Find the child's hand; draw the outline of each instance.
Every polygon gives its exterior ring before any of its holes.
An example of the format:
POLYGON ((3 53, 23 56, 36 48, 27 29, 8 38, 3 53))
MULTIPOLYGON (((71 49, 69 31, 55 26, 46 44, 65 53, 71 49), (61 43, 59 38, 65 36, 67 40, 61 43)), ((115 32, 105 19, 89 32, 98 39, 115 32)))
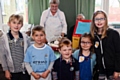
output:
POLYGON ((7 69, 5 72, 5 77, 9 80, 11 80, 11 75, 9 71, 7 69))
POLYGON ((36 79, 40 79, 41 75, 34 72, 32 72, 31 75, 36 79))
POLYGON ((113 76, 115 80, 117 80, 119 76, 119 73, 118 72, 114 72, 114 75, 113 76))
POLYGON ((41 78, 46 78, 50 72, 49 70, 45 70, 47 71, 43 72, 41 76, 43 77, 41 78))

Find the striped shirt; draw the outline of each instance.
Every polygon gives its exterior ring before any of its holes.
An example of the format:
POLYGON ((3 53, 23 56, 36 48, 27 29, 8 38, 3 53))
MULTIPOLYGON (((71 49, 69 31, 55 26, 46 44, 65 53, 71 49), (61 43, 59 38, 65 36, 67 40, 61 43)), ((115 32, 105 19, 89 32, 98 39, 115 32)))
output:
POLYGON ((10 32, 9 31, 8 36, 9 45, 10 49, 12 58, 14 67, 14 73, 20 72, 24 71, 22 64, 24 59, 24 45, 23 36, 22 36, 20 32, 19 34, 19 38, 16 40, 15 40, 10 32))

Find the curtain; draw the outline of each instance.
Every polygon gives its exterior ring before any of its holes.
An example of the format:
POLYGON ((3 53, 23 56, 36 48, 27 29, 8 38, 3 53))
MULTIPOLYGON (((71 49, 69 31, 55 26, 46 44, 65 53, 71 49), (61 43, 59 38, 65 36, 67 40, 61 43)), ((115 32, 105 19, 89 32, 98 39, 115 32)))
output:
MULTIPOLYGON (((65 12, 66 18, 69 26, 72 26, 75 21, 71 22, 70 19, 67 18, 69 17, 74 20, 75 20, 76 16, 77 16, 77 14, 81 13, 86 16, 84 17, 87 19, 91 19, 92 15, 94 11, 95 4, 95 0, 76 0, 70 1, 66 0, 62 1, 64 0, 60 0, 60 4, 61 6, 62 5, 60 8, 62 10, 65 12), (69 6, 68 8, 68 3, 72 5, 73 3, 75 7, 70 8, 69 6), (65 3, 62 2, 66 2, 66 3, 66 5, 63 5, 62 4, 65 4, 65 3), (69 13, 71 12, 72 14, 69 13), (74 16, 75 18, 73 18, 74 16), (76 12, 73 12, 74 11, 76 12)), ((40 18, 43 11, 49 7, 49 0, 28 0, 28 18, 29 18, 28 22, 31 24, 39 25, 40 23, 40 18)))
POLYGON ((76 8, 76 15, 82 13, 85 17, 87 19, 91 19, 92 16, 95 8, 95 0, 75 0, 76 8))
POLYGON ((43 11, 49 7, 49 0, 28 0, 28 19, 29 17, 28 23, 30 24, 39 25, 40 23, 40 18, 43 11))

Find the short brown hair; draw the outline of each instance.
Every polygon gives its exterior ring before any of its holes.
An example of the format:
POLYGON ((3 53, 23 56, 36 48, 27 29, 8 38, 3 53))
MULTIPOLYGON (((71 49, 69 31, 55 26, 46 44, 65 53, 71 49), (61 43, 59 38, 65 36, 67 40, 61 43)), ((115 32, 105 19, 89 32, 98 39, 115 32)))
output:
POLYGON ((72 47, 72 42, 67 38, 65 37, 61 39, 59 43, 59 49, 61 49, 61 47, 65 46, 63 45, 70 46, 72 47))
POLYGON ((44 33, 45 35, 45 31, 43 27, 38 25, 36 25, 32 30, 32 35, 36 34, 35 33, 35 31, 40 31, 44 33))
POLYGON ((23 25, 23 16, 18 14, 12 14, 9 18, 9 22, 8 20, 9 23, 14 20, 17 19, 19 22, 20 23, 23 25))
POLYGON ((94 52, 94 44, 93 46, 94 42, 93 39, 90 33, 85 33, 81 35, 79 43, 80 55, 82 53, 81 40, 84 36, 84 38, 89 38, 90 42, 91 40, 92 46, 90 48, 90 50, 93 54, 94 52))

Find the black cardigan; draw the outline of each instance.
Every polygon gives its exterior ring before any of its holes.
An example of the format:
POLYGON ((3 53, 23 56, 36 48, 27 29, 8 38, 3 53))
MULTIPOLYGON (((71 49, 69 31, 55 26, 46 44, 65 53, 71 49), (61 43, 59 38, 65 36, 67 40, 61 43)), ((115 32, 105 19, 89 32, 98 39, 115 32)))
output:
POLYGON ((107 36, 101 40, 102 42, 102 49, 100 45, 101 45, 100 42, 99 36, 100 38, 100 36, 96 34, 95 35, 94 43, 97 44, 95 43, 99 43, 98 46, 95 46, 95 50, 97 63, 96 65, 98 70, 100 70, 105 69, 106 73, 104 74, 107 74, 109 77, 109 75, 113 75, 113 72, 120 72, 120 37, 118 32, 112 29, 108 29, 107 32, 107 36), (106 67, 103 67, 103 62, 104 60, 104 66, 106 67), (102 50, 103 48, 103 55, 102 53, 101 49, 102 50), (102 56, 104 59, 102 62, 102 56))

